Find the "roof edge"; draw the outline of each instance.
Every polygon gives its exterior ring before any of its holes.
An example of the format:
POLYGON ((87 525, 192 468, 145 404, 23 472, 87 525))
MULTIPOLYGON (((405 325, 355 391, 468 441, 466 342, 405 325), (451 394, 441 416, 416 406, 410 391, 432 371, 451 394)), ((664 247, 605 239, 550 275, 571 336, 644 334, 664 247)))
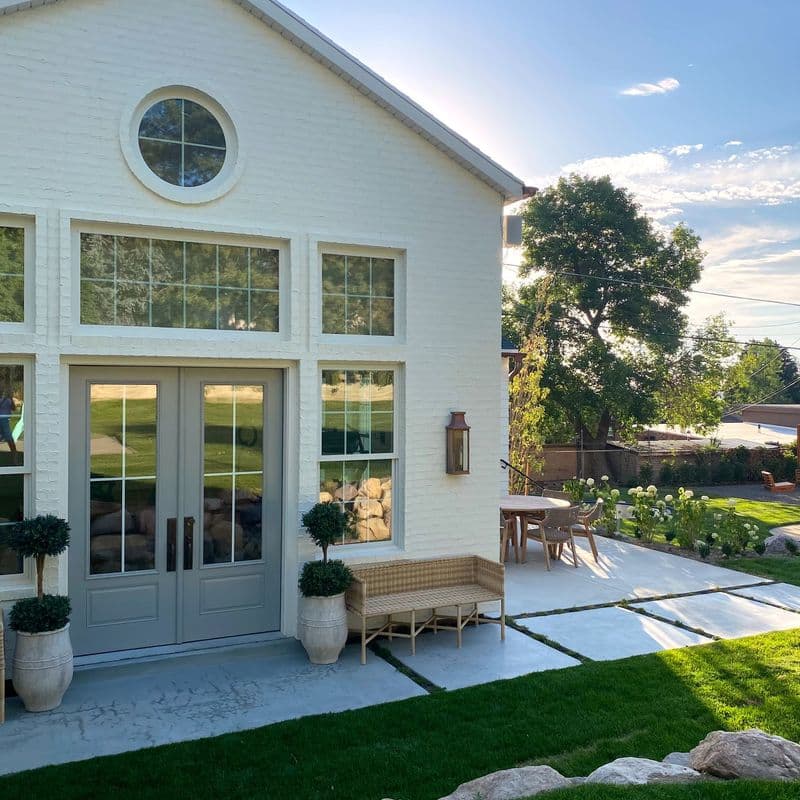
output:
POLYGON ((493 160, 406 95, 288 8, 275 0, 233 0, 360 91, 461 165, 496 190, 506 199, 520 199, 524 192, 524 182, 493 160))

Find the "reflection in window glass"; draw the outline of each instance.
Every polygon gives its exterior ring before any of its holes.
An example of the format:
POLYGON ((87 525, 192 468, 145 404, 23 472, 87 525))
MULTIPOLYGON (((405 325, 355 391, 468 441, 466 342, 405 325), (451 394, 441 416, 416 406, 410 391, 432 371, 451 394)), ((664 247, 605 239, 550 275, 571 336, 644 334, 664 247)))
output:
POLYGON ((24 367, 20 365, 0 365, 0 467, 19 467, 23 466, 25 459, 24 435, 25 431, 24 398, 24 367))
POLYGON ((204 483, 203 500, 203 563, 207 565, 257 560, 262 557, 263 495, 263 448, 264 388, 259 385, 239 385, 211 384, 204 387, 203 466, 204 483))
POLYGON ((395 261, 391 259, 331 254, 322 254, 322 333, 393 336, 394 332, 395 261))
POLYGON ((279 250, 272 249, 84 233, 81 237, 81 323, 92 325, 116 325, 149 327, 241 330, 246 331, 279 331, 279 250))
POLYGON ((0 575, 14 575, 23 573, 23 561, 16 553, 3 544, 4 537, 16 523, 22 520, 24 515, 24 476, 20 474, 2 474, 0 478, 0 575))
POLYGON ((24 321, 24 266, 25 232, 24 228, 0 226, 0 322, 20 323, 24 321))
POLYGON ((161 101, 153 105, 143 116, 139 130, 139 141, 140 151, 145 162, 156 175, 169 184, 186 187, 196 187, 207 183, 219 174, 224 164, 226 156, 226 140, 221 126, 217 120, 207 109, 195 102, 178 98, 161 101))
POLYGON ((394 437, 394 373, 390 370, 324 370, 322 374, 322 423, 320 477, 320 502, 338 502, 350 516, 353 524, 350 532, 341 543, 388 541, 392 536, 392 488, 394 437))
POLYGON ((157 509, 157 445, 158 435, 157 386, 140 384, 92 384, 90 391, 90 574, 124 573, 154 569, 157 509))

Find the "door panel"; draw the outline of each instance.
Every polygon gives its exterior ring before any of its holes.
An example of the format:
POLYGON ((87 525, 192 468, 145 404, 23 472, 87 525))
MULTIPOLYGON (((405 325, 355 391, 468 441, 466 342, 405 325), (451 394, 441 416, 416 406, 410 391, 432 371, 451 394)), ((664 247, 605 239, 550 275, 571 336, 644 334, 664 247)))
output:
POLYGON ((278 630, 280 626, 281 571, 283 379, 280 370, 72 368, 70 375, 70 521, 73 533, 69 556, 69 586, 73 604, 72 635, 75 653, 81 655, 278 630))
POLYGON ((78 655, 172 643, 176 635, 176 573, 167 571, 165 535, 168 517, 175 516, 177 500, 177 369, 150 369, 72 368, 70 379, 70 491, 69 516, 73 538, 69 553, 70 594, 73 604, 71 631, 75 651, 78 655))
POLYGON ((191 547, 184 548, 192 560, 182 569, 183 599, 183 636, 187 641, 275 630, 280 626, 282 454, 282 374, 276 370, 189 370, 183 372, 184 420, 184 443, 182 483, 184 513, 195 521, 190 533, 191 547))

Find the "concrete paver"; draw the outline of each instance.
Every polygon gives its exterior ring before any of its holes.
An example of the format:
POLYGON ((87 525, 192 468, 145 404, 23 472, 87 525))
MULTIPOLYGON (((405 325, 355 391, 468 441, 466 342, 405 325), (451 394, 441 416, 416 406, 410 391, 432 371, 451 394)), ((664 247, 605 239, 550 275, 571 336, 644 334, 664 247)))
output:
POLYGON ((736 638, 774 631, 800 628, 800 614, 770 606, 729 593, 715 593, 661 600, 637 604, 641 608, 658 616, 673 620, 722 638, 736 638))
POLYGON ((417 639, 416 655, 411 656, 409 641, 402 639, 384 643, 396 658, 437 685, 449 689, 455 689, 523 675, 533 672, 579 665, 579 661, 555 649, 549 647, 518 631, 508 628, 505 642, 500 642, 498 625, 488 624, 465 630, 461 649, 456 648, 455 632, 426 633, 417 639))
POLYGON ((783 583, 754 587, 732 591, 731 593, 744 597, 775 605, 795 611, 800 612, 800 587, 783 583))
POLYGON ((711 642, 709 638, 619 607, 609 607, 524 619, 519 622, 526 627, 575 652, 594 660, 610 660, 711 642))

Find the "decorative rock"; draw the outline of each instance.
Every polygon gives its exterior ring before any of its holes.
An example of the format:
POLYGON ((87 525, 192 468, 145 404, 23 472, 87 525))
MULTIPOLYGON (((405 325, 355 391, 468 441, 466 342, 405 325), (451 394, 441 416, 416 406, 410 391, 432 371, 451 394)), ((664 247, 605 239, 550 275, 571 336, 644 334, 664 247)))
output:
POLYGON ((460 785, 453 793, 439 800, 516 800, 530 797, 548 791, 571 786, 571 781, 549 766, 529 766, 495 772, 460 785))
POLYGON ((765 553, 771 555, 787 555, 789 551, 786 546, 786 542, 791 541, 800 551, 800 536, 793 535, 789 533, 774 533, 766 539, 764 543, 766 548, 765 553))
POLYGON ((663 759, 663 763, 672 764, 688 768, 691 768, 690 761, 690 754, 683 752, 674 752, 669 754, 663 759))
POLYGON ((333 501, 333 495, 330 493, 325 491, 321 491, 319 497, 319 503, 328 503, 333 501))
POLYGON ((361 497, 356 500, 355 506, 358 519, 366 519, 374 517, 383 517, 384 513, 383 507, 380 501, 361 497))
POLYGON ((665 763, 643 758, 623 757, 598 768, 586 778, 586 783, 600 783, 622 785, 640 785, 654 783, 679 782, 689 782, 703 779, 703 775, 693 769, 670 763, 665 763))
POLYGON ((392 507, 392 494, 391 490, 386 490, 383 494, 381 501, 383 507, 386 512, 390 511, 392 507))
POLYGON ((358 493, 371 499, 380 499, 383 491, 381 487, 381 483, 379 478, 369 478, 361 482, 358 493))
POLYGON ((800 780, 800 745, 778 736, 771 735, 756 729, 739 732, 714 731, 690 752, 690 762, 693 769, 708 773, 723 778, 747 778, 771 780, 800 780))
POLYGON ((351 502, 358 494, 358 490, 356 486, 352 484, 345 484, 334 492, 335 499, 345 502, 351 502))
POLYGON ((383 519, 378 517, 371 517, 373 518, 359 520, 356 524, 356 532, 360 541, 382 541, 391 538, 390 529, 383 519))

